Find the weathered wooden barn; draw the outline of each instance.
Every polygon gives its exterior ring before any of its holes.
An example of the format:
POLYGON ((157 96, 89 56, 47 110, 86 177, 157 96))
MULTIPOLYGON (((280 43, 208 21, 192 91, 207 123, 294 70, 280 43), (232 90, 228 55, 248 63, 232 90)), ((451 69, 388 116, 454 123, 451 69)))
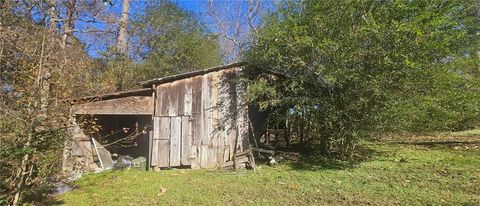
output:
POLYGON ((147 132, 138 133, 135 142, 135 146, 129 147, 112 148, 111 153, 127 154, 134 157, 139 156, 147 157, 147 169, 179 167, 196 168, 214 168, 232 160, 234 154, 242 152, 250 147, 249 136, 254 133, 249 118, 247 105, 243 95, 245 87, 240 82, 238 77, 243 68, 242 63, 236 63, 140 82, 144 89, 140 89, 96 96, 85 97, 75 101, 72 107, 72 126, 70 130, 71 136, 65 144, 63 167, 64 171, 89 170, 96 167, 96 153, 93 147, 91 138, 93 134, 85 132, 80 123, 82 118, 93 118, 99 127, 94 135, 111 137, 110 143, 116 139, 129 134, 132 130, 125 131, 120 134, 113 132, 127 128, 133 124, 137 125, 146 125, 147 132))

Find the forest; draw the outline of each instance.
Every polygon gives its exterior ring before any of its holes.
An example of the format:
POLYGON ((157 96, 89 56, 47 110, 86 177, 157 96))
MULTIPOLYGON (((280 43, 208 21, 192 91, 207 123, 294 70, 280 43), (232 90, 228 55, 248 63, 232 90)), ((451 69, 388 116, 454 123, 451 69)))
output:
POLYGON ((417 1, 395 0, 287 0, 283 1, 241 0, 236 1, 208 0, 189 1, 151 0, 0 0, 0 205, 30 205, 59 204, 74 205, 83 199, 91 199, 79 205, 114 205, 116 190, 108 189, 103 197, 88 194, 81 188, 89 188, 97 192, 103 190, 95 181, 118 188, 125 187, 108 181, 112 178, 140 178, 138 187, 145 187, 145 198, 121 199, 125 203, 142 200, 146 205, 170 204, 231 205, 276 205, 284 203, 303 205, 352 205, 379 204, 396 205, 400 204, 415 205, 420 204, 475 205, 480 203, 478 188, 480 184, 480 52, 480 3, 476 0, 427 0, 417 1), (246 100, 266 114, 265 135, 255 139, 255 143, 281 151, 277 160, 287 159, 276 167, 263 166, 254 173, 235 173, 241 180, 221 172, 216 175, 202 171, 162 171, 158 173, 117 173, 88 176, 74 184, 81 189, 57 198, 54 194, 54 179, 63 178, 61 173, 63 148, 71 117, 69 100, 90 96, 141 88, 141 81, 198 70, 236 62, 245 62, 245 73, 237 80, 246 86, 246 100), (205 185, 205 190, 190 189, 178 186, 189 182, 176 176, 198 179, 196 183, 205 185), (409 199, 423 183, 435 193, 430 198, 425 190, 414 199, 409 199), (206 198, 209 190, 231 194, 230 199, 223 197, 206 198), (370 181, 369 170, 374 177, 380 178, 364 191, 358 186, 370 181), (403 190, 405 180, 414 182, 416 177, 419 184, 403 190), (166 177, 153 188, 147 185, 155 179, 163 178, 162 173, 166 177), (429 181, 431 169, 440 178, 429 181), (234 184, 246 188, 239 194, 234 188, 234 184), (271 199, 258 196, 261 188, 271 199), (407 173, 417 173, 415 178, 401 176, 407 173), (279 184, 282 192, 272 192, 279 184), (241 195, 251 195, 245 203, 241 195), (323 182, 321 186, 314 184, 320 178, 323 182), (337 186, 338 181, 352 185, 337 186), (447 188, 448 194, 442 193, 441 188, 447 188), (196 194, 203 197, 191 201, 196 194), (223 185, 226 180, 233 185, 223 185))

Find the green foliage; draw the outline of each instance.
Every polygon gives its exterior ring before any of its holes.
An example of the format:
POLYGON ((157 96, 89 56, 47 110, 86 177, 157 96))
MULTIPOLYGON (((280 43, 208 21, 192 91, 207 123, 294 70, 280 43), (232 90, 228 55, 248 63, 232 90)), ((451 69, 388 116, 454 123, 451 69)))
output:
MULTIPOLYGON (((429 84, 416 89, 410 89, 413 94, 389 96, 385 109, 382 113, 383 130, 392 131, 426 132, 437 131, 457 131, 477 127, 480 121, 480 95, 477 89, 480 88, 478 79, 465 78, 461 75, 440 69, 438 69, 425 74, 428 78, 423 84, 429 84)), ((418 81, 414 84, 422 84, 418 81)))
POLYGON ((107 62, 102 65, 106 69, 103 71, 99 71, 99 74, 97 78, 97 83, 98 87, 103 88, 104 92, 109 91, 111 92, 116 91, 120 91, 139 87, 138 82, 144 79, 139 76, 141 72, 137 65, 132 60, 128 59, 122 59, 114 59, 107 62))
POLYGON ((316 156, 304 156, 297 162, 284 162, 274 167, 262 165, 255 171, 239 171, 171 170, 156 172, 120 171, 86 175, 73 184, 79 188, 61 196, 58 201, 66 205, 116 205, 120 202, 140 202, 145 205, 311 205, 455 205, 479 205, 480 152, 474 149, 453 149, 438 147, 422 147, 405 144, 384 144, 376 142, 363 145, 364 152, 374 156, 357 163, 329 159, 316 156), (202 185, 195 188, 191 185, 202 185))
POLYGON ((381 130, 397 131, 402 130, 421 131, 458 129, 471 126, 478 122, 479 109, 478 74, 478 52, 479 41, 475 39, 478 27, 475 1, 339 1, 330 0, 322 1, 287 1, 278 11, 266 17, 264 26, 258 33, 255 47, 246 56, 252 64, 250 71, 250 100, 257 102, 265 109, 286 111, 293 109, 296 113, 306 117, 320 133, 316 138, 321 140, 324 152, 334 151, 344 155, 353 151, 358 140, 369 136, 370 132, 381 130))
POLYGON ((205 68, 221 64, 221 58, 217 38, 208 31, 205 25, 201 24, 195 15, 186 11, 169 1, 160 1, 148 2, 149 5, 145 12, 132 16, 132 20, 130 28, 130 52, 135 60, 125 59, 118 59, 114 58, 106 63, 106 70, 101 75, 99 83, 106 86, 114 84, 114 90, 123 90, 138 87, 138 82, 159 77, 205 68))
POLYGON ((218 43, 216 38, 208 31, 205 25, 201 24, 195 15, 184 10, 179 7, 174 3, 168 1, 152 2, 143 16, 140 16, 139 20, 134 23, 142 30, 141 35, 145 38, 147 43, 143 49, 146 53, 145 64, 146 69, 153 72, 160 70, 165 74, 171 74, 180 73, 196 69, 204 68, 220 64, 221 62, 218 43))
POLYGON ((22 15, 18 2, 10 1, 2 1, 0 7, 0 78, 0 205, 12 205, 16 196, 17 205, 24 203, 35 202, 44 199, 51 189, 51 185, 47 178, 53 178, 59 171, 62 158, 63 140, 67 132, 69 116, 69 109, 64 100, 84 95, 90 91, 89 60, 82 47, 74 42, 66 48, 61 48, 58 43, 60 39, 54 32, 36 24, 29 19, 22 15))

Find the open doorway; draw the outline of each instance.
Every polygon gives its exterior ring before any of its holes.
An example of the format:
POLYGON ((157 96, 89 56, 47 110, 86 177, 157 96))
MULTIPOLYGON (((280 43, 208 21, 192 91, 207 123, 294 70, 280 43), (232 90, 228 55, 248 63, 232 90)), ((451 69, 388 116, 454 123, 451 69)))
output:
MULTIPOLYGON (((142 157, 146 158, 147 163, 150 161, 149 153, 150 143, 149 136, 152 126, 152 117, 149 115, 82 115, 80 119, 82 127, 85 133, 97 141, 106 149, 110 152, 113 160, 118 161, 125 159, 125 158, 130 160, 142 157)), ((145 170, 149 169, 148 164, 145 165, 145 170)), ((98 158, 95 154, 94 160, 98 161, 98 158)))

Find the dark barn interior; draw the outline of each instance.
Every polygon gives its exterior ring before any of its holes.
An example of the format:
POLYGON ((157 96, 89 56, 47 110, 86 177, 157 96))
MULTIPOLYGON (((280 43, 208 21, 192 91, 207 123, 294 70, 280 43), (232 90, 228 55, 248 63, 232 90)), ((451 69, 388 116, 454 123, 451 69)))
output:
POLYGON ((84 117, 84 119, 90 123, 84 124, 84 131, 90 131, 92 137, 96 139, 100 143, 112 154, 114 160, 121 156, 128 156, 133 158, 142 157, 147 158, 147 163, 149 160, 149 132, 152 128, 151 123, 152 117, 148 115, 92 115, 94 116, 84 117))

